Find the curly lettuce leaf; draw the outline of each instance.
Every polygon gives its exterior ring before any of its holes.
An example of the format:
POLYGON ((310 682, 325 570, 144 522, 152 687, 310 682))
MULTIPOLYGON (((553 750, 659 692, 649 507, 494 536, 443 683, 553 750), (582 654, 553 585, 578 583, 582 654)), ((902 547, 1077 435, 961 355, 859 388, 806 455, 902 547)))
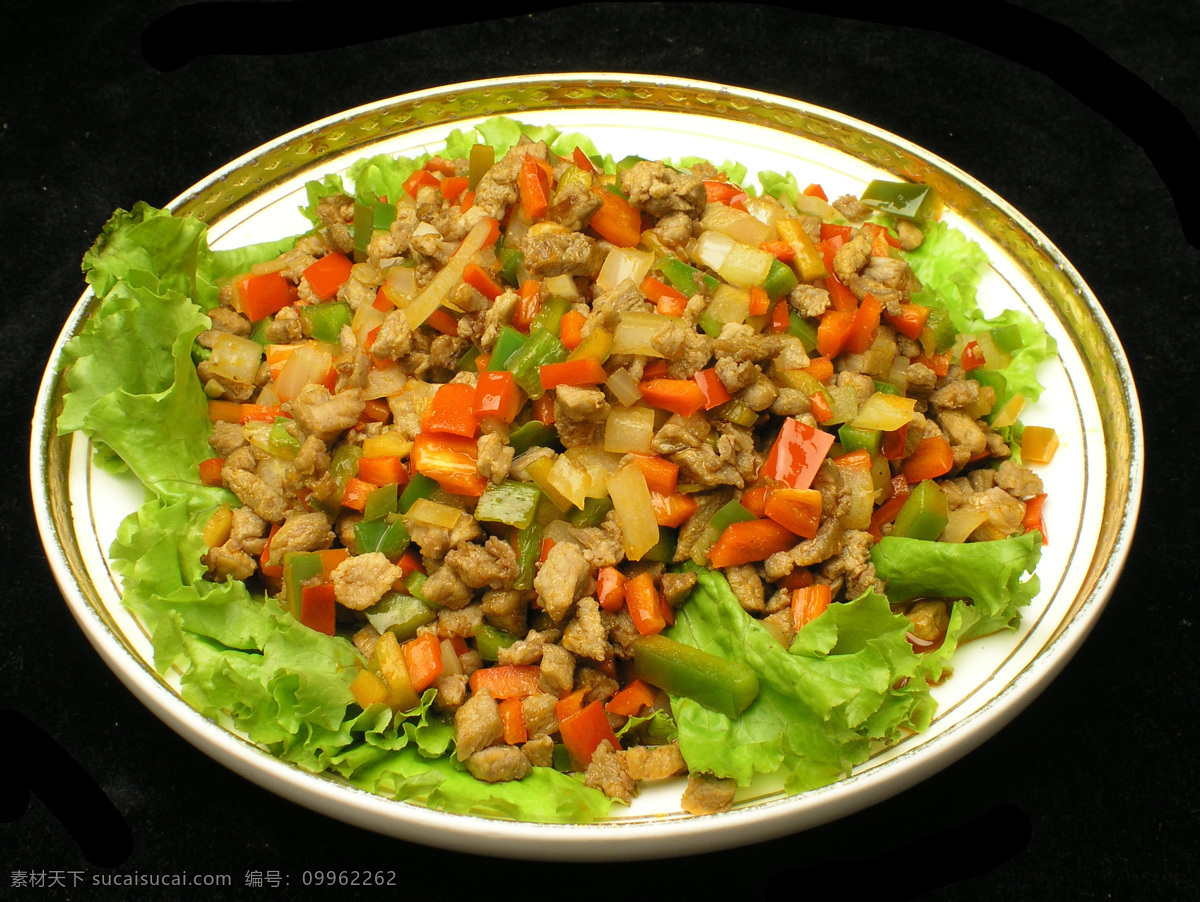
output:
POLYGON ((747 615, 721 573, 698 571, 698 584, 667 634, 670 638, 751 667, 759 678, 760 695, 736 720, 681 697, 672 698, 680 748, 691 769, 734 779, 744 787, 758 774, 781 774, 789 793, 820 787, 848 775, 854 766, 866 760, 874 740, 894 740, 904 731, 925 729, 933 712, 933 702, 923 681, 902 679, 919 674, 921 665, 904 636, 906 620, 891 613, 884 598, 870 594, 847 604, 834 606, 800 631, 790 651, 760 622, 747 615))
POLYGON ((965 600, 953 603, 947 636, 941 647, 922 656, 930 668, 930 678, 935 680, 941 677, 948 659, 962 642, 1004 630, 1015 630, 1020 622, 1022 608, 1028 605, 1040 588, 1040 582, 1034 571, 1041 554, 1042 541, 1040 533, 1032 531, 1019 536, 983 542, 955 543, 933 542, 886 536, 873 547, 871 554, 877 576, 887 581, 887 595, 891 602, 898 603, 922 596, 933 596, 965 600))

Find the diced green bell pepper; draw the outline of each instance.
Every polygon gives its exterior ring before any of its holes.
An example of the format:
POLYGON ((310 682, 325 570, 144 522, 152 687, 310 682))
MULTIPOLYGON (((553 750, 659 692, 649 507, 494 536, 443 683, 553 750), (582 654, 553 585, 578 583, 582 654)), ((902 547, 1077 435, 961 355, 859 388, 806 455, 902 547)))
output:
POLYGON ((523 263, 523 253, 515 247, 500 246, 496 252, 500 265, 499 278, 505 284, 515 288, 519 285, 520 277, 520 268, 523 263))
POLYGON ((789 323, 786 334, 799 338, 806 353, 811 355, 817 348, 817 330, 816 325, 810 322, 795 311, 789 311, 789 323))
POLYGON ((878 211, 895 215, 903 218, 921 220, 929 218, 937 203, 937 194, 931 186, 911 183, 882 180, 872 180, 860 197, 862 204, 878 211))
POLYGON ((500 649, 509 647, 518 641, 521 637, 485 622, 476 626, 474 636, 477 650, 484 661, 497 661, 499 657, 498 653, 500 649))
POLYGON ((474 515, 477 521, 501 523, 523 529, 529 526, 534 520, 542 494, 537 485, 531 482, 522 482, 514 480, 507 480, 499 485, 489 483, 478 500, 474 515))
POLYGON ((657 262, 656 267, 663 275, 671 286, 685 295, 690 297, 701 291, 712 293, 720 283, 718 279, 673 257, 664 257, 657 262))
POLYGON ((602 523, 607 515, 613 508, 612 500, 607 496, 600 498, 586 498, 582 509, 574 509, 568 514, 568 519, 571 524, 578 528, 596 527, 602 523))
POLYGON ((286 552, 282 562, 282 592, 280 598, 283 607, 296 617, 300 616, 301 609, 302 591, 305 584, 322 575, 324 566, 322 556, 314 552, 286 552))
POLYGON ((913 489, 897 515, 889 535, 899 537, 932 541, 936 540, 948 523, 948 503, 943 491, 933 480, 924 480, 913 489))
POLYGON ((844 424, 838 430, 839 440, 845 453, 860 450, 867 450, 873 457, 879 453, 882 437, 881 431, 877 429, 863 429, 844 424))
POLYGON ((540 367, 548 364, 564 362, 570 352, 552 331, 544 328, 539 328, 532 331, 529 340, 506 361, 504 368, 512 373, 516 383, 532 399, 540 398, 545 392, 540 376, 540 367))
POLYGON ((798 279, 793 269, 778 259, 773 259, 767 276, 762 286, 769 298, 773 302, 777 301, 789 293, 798 283, 798 279))
POLYGON ((643 554, 641 560, 654 562, 671 563, 674 559, 677 546, 678 531, 674 528, 660 525, 659 530, 659 540, 643 554))
POLYGON ((393 632, 399 642, 404 642, 416 636, 419 627, 434 622, 437 618, 436 609, 417 597, 394 591, 390 591, 364 612, 369 623, 380 633, 393 632))
POLYGON ((532 589, 537 566, 540 556, 544 531, 540 524, 534 523, 528 527, 517 531, 516 549, 518 569, 518 575, 513 584, 514 589, 525 590, 532 589))
POLYGON ((267 445, 273 455, 285 460, 294 460, 301 447, 301 441, 287 430, 288 418, 284 417, 276 417, 267 437, 267 445))
POLYGON ((501 328, 495 344, 487 367, 487 371, 495 371, 506 370, 509 359, 529 341, 528 337, 511 326, 507 325, 501 328))
POLYGON ((1013 323, 990 329, 992 340, 998 349, 1005 353, 1011 353, 1019 349, 1023 345, 1019 326, 1013 323))
POLYGON ((355 544, 357 553, 361 554, 373 552, 380 552, 393 562, 400 558, 410 543, 410 536, 402 520, 397 517, 393 519, 384 517, 359 521, 354 527, 355 544))
POLYGON ((518 455, 532 447, 551 447, 557 444, 557 432, 554 427, 535 420, 531 420, 510 431, 509 438, 509 444, 513 449, 514 455, 518 455))
POLYGON ((423 498, 430 499, 439 487, 438 483, 430 477, 418 473, 414 474, 399 496, 397 503, 397 508, 400 513, 407 513, 416 501, 423 498))
POLYGON ((560 334, 561 320, 563 315, 571 309, 571 302, 564 297, 551 296, 542 301, 530 325, 530 333, 531 337, 538 328, 547 330, 556 336, 560 334))
POLYGON ((389 514, 396 513, 398 509, 398 487, 394 484, 374 488, 367 496, 362 513, 364 520, 372 520, 384 517, 389 514))
POLYGON ((633 644, 635 674, 643 680, 664 690, 670 694, 687 698, 731 718, 736 718, 755 700, 759 691, 759 682, 753 670, 747 665, 719 657, 660 635, 638 637, 633 644))
POLYGON ((935 353, 940 354, 952 348, 957 339, 957 334, 949 313, 945 308, 931 306, 926 325, 933 337, 935 346, 935 353))

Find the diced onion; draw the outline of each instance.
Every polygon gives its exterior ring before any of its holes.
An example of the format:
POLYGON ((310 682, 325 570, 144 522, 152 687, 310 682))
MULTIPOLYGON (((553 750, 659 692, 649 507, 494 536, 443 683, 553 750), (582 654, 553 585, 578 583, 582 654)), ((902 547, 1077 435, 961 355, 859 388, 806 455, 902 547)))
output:
POLYGON ((658 357, 666 356, 653 344, 653 339, 665 329, 680 329, 678 321, 675 317, 666 316, 651 312, 625 311, 620 314, 620 318, 614 331, 612 354, 631 354, 658 357))
POLYGON ((735 243, 733 239, 722 233, 714 231, 705 231, 699 236, 691 253, 693 261, 716 272, 724 263, 735 243))
POLYGON ((542 284, 543 297, 559 297, 573 300, 580 297, 578 288, 573 277, 567 274, 563 274, 545 279, 542 284))
POLYGON ((411 506, 405 516, 407 520, 448 529, 453 529, 464 512, 455 507, 425 498, 419 498, 411 506))
POLYGON ((251 385, 255 382, 263 351, 262 345, 251 339, 237 336, 230 333, 222 332, 217 335, 209 362, 210 372, 214 375, 230 381, 251 385))
POLYGON ((331 354, 323 348, 313 344, 305 344, 297 347, 289 354, 274 381, 275 392, 281 401, 290 401, 300 394, 309 383, 323 383, 328 376, 333 362, 331 354))
POLYGON ((386 314, 372 305, 364 303, 356 310, 351 323, 351 327, 359 346, 364 345, 370 333, 381 325, 386 314))
POLYGON ((732 284, 747 287, 761 285, 766 279, 770 271, 774 258, 772 254, 759 248, 738 242, 735 242, 716 271, 721 277, 732 284))
POLYGON ((602 498, 608 496, 605 481, 607 474, 615 470, 619 464, 621 455, 595 445, 584 445, 567 449, 563 454, 587 473, 587 482, 585 488, 585 496, 589 498, 602 498))
POLYGON ((403 368, 396 363, 382 368, 372 367, 368 372, 366 385, 363 391, 363 400, 369 400, 388 397, 402 392, 407 383, 408 377, 403 368))
POLYGON ((494 225, 493 220, 481 219, 469 232, 451 258, 432 280, 404 308, 409 325, 414 329, 421 325, 444 301, 451 291, 461 280, 464 269, 478 250, 482 248, 494 225))
POLYGON ((721 233, 741 243, 756 247, 770 238, 772 231, 771 226, 756 218, 749 213, 720 203, 712 203, 707 205, 702 216, 701 223, 704 229, 721 233))
POLYGON ((654 261, 653 254, 631 248, 615 247, 609 251, 596 278, 596 288, 601 291, 609 291, 628 279, 640 286, 654 261))
POLYGON ((586 469, 566 454, 561 454, 556 459, 546 476, 546 482, 578 509, 583 509, 587 496, 590 477, 586 469))
POLYGON ((1019 417, 1026 404, 1026 398, 1018 392, 1006 402, 1000 410, 996 413, 991 422, 992 428, 997 429, 1013 425, 1019 417))
POLYGON ((987 520, 989 515, 986 511, 959 508, 947 512, 947 524, 937 539, 942 542, 959 543, 965 542, 974 531, 987 520))
POLYGON ((916 400, 884 392, 874 392, 860 407, 857 414, 849 423, 853 428, 892 431, 901 428, 911 422, 915 411, 916 400))
POLYGON ((849 508, 841 517, 842 525, 848 529, 865 529, 869 528, 874 505, 875 488, 870 469, 850 466, 851 467, 839 467, 841 482, 840 492, 844 492, 850 499, 849 508))
POLYGON ((722 325, 733 323, 744 323, 749 314, 750 306, 750 294, 748 289, 721 282, 715 290, 711 299, 705 309, 704 314, 722 325))
POLYGON ((637 561, 659 541, 659 528, 655 517, 652 498, 643 473, 636 464, 629 463, 607 476, 606 483, 622 533, 622 543, 627 559, 637 561))
POLYGON ((642 395, 636 381, 625 368, 620 367, 608 376, 607 385, 619 402, 626 407, 634 405, 641 399, 642 395))
POLYGON ((605 426, 604 439, 604 451, 618 453, 641 453, 650 452, 654 434, 655 414, 653 409, 646 407, 618 407, 610 410, 605 426))

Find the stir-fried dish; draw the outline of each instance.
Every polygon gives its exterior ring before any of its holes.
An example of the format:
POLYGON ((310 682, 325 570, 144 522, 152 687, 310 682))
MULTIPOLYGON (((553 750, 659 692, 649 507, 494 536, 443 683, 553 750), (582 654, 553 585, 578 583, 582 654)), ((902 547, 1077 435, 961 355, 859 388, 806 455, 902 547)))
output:
POLYGON ((1032 368, 1054 350, 1039 326, 1013 313, 985 320, 973 302, 983 252, 943 222, 931 188, 886 180, 831 199, 821 185, 691 158, 670 161, 602 156, 587 138, 495 120, 418 159, 373 157, 308 187, 309 232, 240 251, 209 251, 203 225, 142 206, 116 215, 84 263, 101 305, 67 354, 69 387, 59 431, 86 430, 102 465, 133 469, 152 497, 126 524, 112 552, 131 606, 153 630, 157 667, 178 669, 184 698, 286 759, 380 792, 450 810, 538 820, 589 820, 636 796, 644 782, 687 775, 681 806, 692 814, 726 810, 756 774, 779 773, 791 792, 838 780, 879 746, 926 727, 935 707, 928 693, 960 642, 1014 625, 1035 591, 1045 487, 1031 465, 1050 461, 1057 435, 1017 418, 1040 390, 1032 368))

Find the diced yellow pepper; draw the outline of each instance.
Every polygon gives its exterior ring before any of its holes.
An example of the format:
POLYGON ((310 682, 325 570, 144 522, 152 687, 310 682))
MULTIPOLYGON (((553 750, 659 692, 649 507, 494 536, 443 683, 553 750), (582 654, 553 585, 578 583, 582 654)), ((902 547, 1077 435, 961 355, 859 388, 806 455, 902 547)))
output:
POLYGON ((1022 458, 1027 462, 1041 464, 1047 464, 1051 462, 1059 446, 1059 439, 1055 430, 1049 427, 1033 426, 1025 426, 1022 436, 1021 450, 1022 458))

